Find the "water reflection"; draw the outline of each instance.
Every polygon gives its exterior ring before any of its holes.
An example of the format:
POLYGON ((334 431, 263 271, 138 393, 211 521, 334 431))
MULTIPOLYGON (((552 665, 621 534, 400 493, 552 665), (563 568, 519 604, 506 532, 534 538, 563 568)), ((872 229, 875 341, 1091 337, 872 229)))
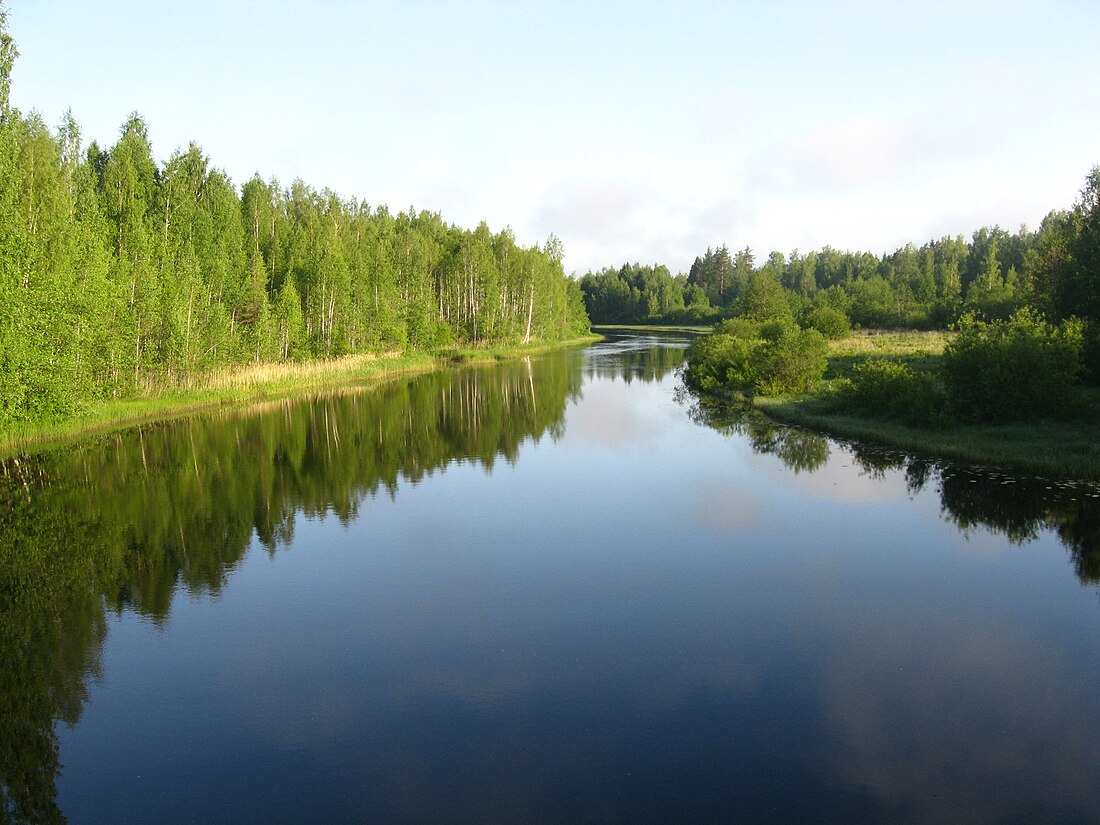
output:
POLYGON ((829 455, 829 443, 827 439, 807 430, 781 425, 752 408, 719 403, 708 399, 696 399, 681 390, 679 398, 692 400, 687 412, 692 421, 712 428, 728 436, 742 436, 748 439, 755 453, 777 455, 786 466, 797 473, 817 470, 827 462, 829 455))
POLYGON ((1056 528, 1084 580, 1096 580, 1096 516, 1065 486, 946 466, 714 409, 692 409, 694 419, 738 438, 733 443, 691 424, 670 398, 684 340, 647 335, 560 355, 166 425, 0 466, 0 821, 61 821, 55 791, 76 821, 292 821, 306 810, 322 821, 908 821, 1066 821, 1096 808, 1096 605, 1075 584, 1046 528, 1056 528), (983 555, 1008 543, 987 529, 1021 542, 1040 535, 1033 552, 983 555), (794 475, 749 451, 781 457, 794 475))
POLYGON ((746 436, 755 452, 774 455, 795 472, 812 472, 824 466, 830 454, 830 441, 849 453, 862 472, 880 479, 888 472, 902 472, 911 496, 932 485, 938 492, 944 517, 964 532, 978 527, 988 529, 1019 545, 1036 540, 1042 531, 1055 531, 1070 553, 1074 568, 1083 584, 1100 584, 1100 484, 1075 481, 1061 481, 1005 473, 993 468, 965 466, 931 460, 893 449, 879 447, 849 439, 829 438, 807 430, 777 423, 754 409, 698 398, 681 389, 678 397, 688 404, 688 416, 694 421, 728 435, 746 436))
POLYGON ((364 497, 382 492, 395 497, 402 482, 414 483, 455 462, 470 462, 490 470, 498 460, 514 461, 524 441, 561 437, 567 401, 578 397, 581 378, 579 353, 562 353, 483 369, 454 370, 306 400, 282 400, 235 412, 146 427, 50 453, 8 459, 0 469, 0 822, 52 822, 65 820, 55 801, 59 761, 55 722, 78 723, 87 694, 86 682, 98 675, 108 615, 130 609, 161 625, 166 622, 176 589, 217 595, 255 536, 270 554, 293 540, 296 518, 332 513, 345 525, 355 519, 364 497))
POLYGON ((687 332, 626 333, 610 332, 600 346, 588 350, 586 356, 585 378, 590 380, 596 378, 622 380, 628 384, 635 380, 650 383, 660 380, 678 368, 683 362, 684 354, 695 334, 687 332))

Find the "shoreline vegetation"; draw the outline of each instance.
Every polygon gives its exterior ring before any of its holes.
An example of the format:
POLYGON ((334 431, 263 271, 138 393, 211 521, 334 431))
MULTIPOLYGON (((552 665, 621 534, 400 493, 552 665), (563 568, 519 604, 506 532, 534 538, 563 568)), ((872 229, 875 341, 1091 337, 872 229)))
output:
POLYGON ((725 243, 696 257, 688 273, 673 274, 666 265, 629 263, 588 273, 580 279, 585 305, 592 324, 714 324, 713 332, 694 341, 685 356, 684 383, 700 395, 722 401, 748 401, 776 420, 928 455, 1042 474, 1100 480, 1100 166, 1093 166, 1071 208, 1050 210, 1037 229, 984 226, 967 238, 946 236, 881 254, 824 247, 813 251, 771 252, 762 263, 749 246, 734 252, 725 243), (850 336, 852 329, 904 331, 888 334, 850 336))
MULTIPOLYGON (((883 359, 929 374, 941 368, 945 350, 958 336, 953 332, 888 331, 860 331, 828 343, 827 366, 820 382, 808 393, 751 397, 751 406, 778 422, 803 427, 826 435, 905 450, 920 456, 987 466, 1051 477, 1100 481, 1100 391, 1090 387, 1076 387, 1076 409, 1066 417, 997 423, 951 421, 932 426, 918 425, 887 414, 865 415, 839 405, 836 396, 862 365, 883 359)), ((738 394, 717 388, 702 393, 721 402, 738 403, 738 394)))
POLYGON ((0 337, 0 434, 18 432, 21 440, 56 428, 48 422, 128 418, 174 406, 211 403, 248 395, 250 385, 340 380, 369 365, 371 373, 387 361, 364 353, 459 353, 448 358, 470 359, 480 347, 508 348, 574 339, 591 331, 579 284, 564 273, 562 242, 551 233, 543 244, 521 244, 508 226, 493 232, 483 220, 472 230, 447 222, 440 213, 412 207, 399 212, 296 179, 288 185, 255 174, 242 184, 232 181, 194 141, 161 162, 153 152, 147 124, 137 112, 130 114, 113 145, 86 144, 71 110, 53 130, 35 109, 25 114, 10 105, 10 79, 18 50, 7 30, 7 11, 0 0, 0 337))
POLYGON ((811 397, 754 399, 754 407, 780 423, 796 425, 825 435, 868 442, 876 445, 901 449, 919 456, 1033 474, 1038 476, 1086 481, 1100 481, 1100 426, 1083 421, 1046 421, 998 425, 986 424, 957 425, 949 429, 928 430, 891 421, 872 419, 830 411, 819 399, 811 397))
POLYGON ((25 452, 49 449, 91 436, 226 408, 245 407, 266 401, 380 383, 401 376, 421 374, 461 366, 485 365, 585 344, 601 339, 597 333, 566 340, 513 345, 452 347, 433 350, 355 354, 337 358, 263 364, 219 369, 175 387, 152 387, 140 397, 92 402, 72 416, 56 420, 19 424, 0 432, 0 461, 25 452))

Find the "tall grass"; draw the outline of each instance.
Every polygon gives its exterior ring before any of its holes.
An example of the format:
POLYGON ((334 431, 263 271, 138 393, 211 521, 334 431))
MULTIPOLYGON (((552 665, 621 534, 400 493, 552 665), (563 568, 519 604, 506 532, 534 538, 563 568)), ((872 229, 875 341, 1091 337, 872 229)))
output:
POLYGON ((861 330, 851 333, 848 337, 830 341, 830 356, 886 356, 941 355, 948 342, 954 337, 954 333, 943 331, 911 331, 861 330))
POLYGON ((0 433, 0 457, 31 447, 70 442, 95 433, 124 428, 139 423, 182 416, 221 406, 242 405, 264 400, 382 380, 398 375, 426 372, 460 363, 470 364, 492 362, 591 341, 598 335, 566 342, 536 343, 512 347, 492 347, 350 355, 332 359, 252 365, 238 368, 213 370, 172 384, 148 384, 135 398, 104 400, 87 404, 75 416, 62 420, 18 424, 0 433))

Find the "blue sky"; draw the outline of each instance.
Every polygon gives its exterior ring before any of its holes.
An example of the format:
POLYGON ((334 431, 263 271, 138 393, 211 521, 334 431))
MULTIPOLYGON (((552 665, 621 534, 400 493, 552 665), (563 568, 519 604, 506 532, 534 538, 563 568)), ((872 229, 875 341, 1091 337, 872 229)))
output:
POLYGON ((521 244, 541 243, 552 231, 564 241, 567 272, 637 261, 683 270, 709 246, 751 247, 760 261, 770 252, 822 247, 887 252, 905 243, 970 232, 982 225, 1035 226, 1050 209, 1070 207, 1092 166, 1100 163, 1100 4, 1094 0, 1034 2, 1002 0, 695 2, 411 2, 167 0, 7 0, 8 25, 21 53, 13 72, 12 103, 56 123, 70 106, 86 137, 110 146, 131 110, 145 117, 159 159, 194 141, 240 185, 255 172, 288 185, 294 179, 397 210, 427 208, 462 226, 512 227, 521 244))

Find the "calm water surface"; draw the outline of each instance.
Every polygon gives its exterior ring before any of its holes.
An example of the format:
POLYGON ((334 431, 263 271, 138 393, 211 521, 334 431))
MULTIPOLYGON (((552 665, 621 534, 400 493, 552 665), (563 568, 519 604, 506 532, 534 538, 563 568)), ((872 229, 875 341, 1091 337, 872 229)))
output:
POLYGON ((7 820, 89 823, 259 822, 1095 822, 1100 820, 1100 495, 1098 488, 935 464, 787 429, 696 403, 676 390, 684 336, 627 335, 581 350, 165 424, 3 464, 0 480, 0 781, 7 820))

